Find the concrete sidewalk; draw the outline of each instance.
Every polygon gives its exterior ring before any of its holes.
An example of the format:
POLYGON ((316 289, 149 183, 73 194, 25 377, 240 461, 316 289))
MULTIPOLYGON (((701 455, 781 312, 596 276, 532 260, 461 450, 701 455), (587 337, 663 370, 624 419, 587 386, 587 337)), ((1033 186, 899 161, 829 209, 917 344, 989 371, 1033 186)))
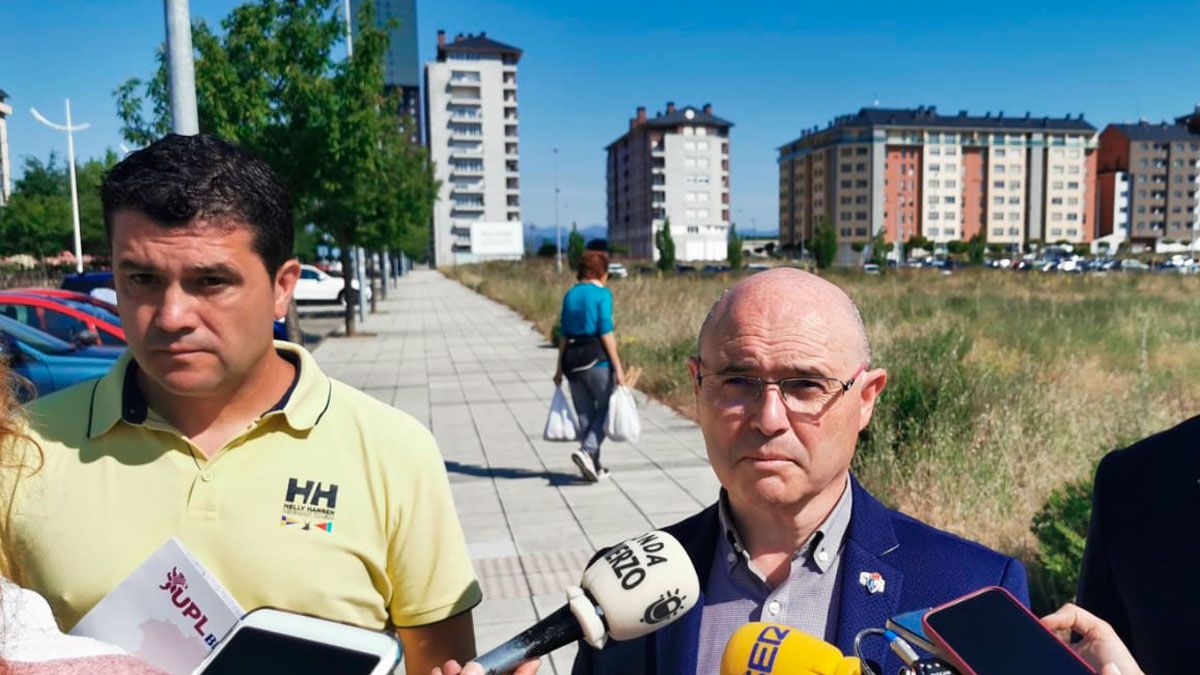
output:
MULTIPOLYGON (((596 484, 585 483, 568 457, 575 444, 545 442, 540 438, 551 395, 556 351, 515 312, 431 271, 413 271, 363 327, 370 337, 326 339, 313 353, 330 375, 409 413, 432 429, 445 459, 457 508, 484 593, 484 602, 474 611, 479 650, 486 652, 563 604, 565 587, 575 583, 595 549, 691 515, 716 499, 718 485, 706 461, 699 427, 668 408, 639 395, 643 432, 638 444, 605 442, 601 459, 612 471, 612 479, 596 484)), ((557 652, 540 672, 570 673, 574 646, 557 652)))

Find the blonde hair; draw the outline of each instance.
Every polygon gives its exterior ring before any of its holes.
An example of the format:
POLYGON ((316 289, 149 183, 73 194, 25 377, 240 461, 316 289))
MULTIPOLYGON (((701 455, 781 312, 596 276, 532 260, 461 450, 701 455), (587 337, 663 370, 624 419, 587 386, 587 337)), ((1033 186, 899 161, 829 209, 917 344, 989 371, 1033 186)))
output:
MULTIPOLYGON (((32 384, 11 370, 6 359, 0 358, 0 470, 9 473, 9 478, 15 480, 19 474, 27 470, 37 471, 41 462, 41 448, 27 432, 26 417, 20 404, 22 392, 32 392, 32 384), (29 463, 29 451, 33 452, 33 462, 29 463)), ((0 575, 19 583, 19 571, 15 568, 8 531, 11 504, 8 499, 11 495, 12 483, 4 479, 0 484, 3 490, 0 494, 0 575)))

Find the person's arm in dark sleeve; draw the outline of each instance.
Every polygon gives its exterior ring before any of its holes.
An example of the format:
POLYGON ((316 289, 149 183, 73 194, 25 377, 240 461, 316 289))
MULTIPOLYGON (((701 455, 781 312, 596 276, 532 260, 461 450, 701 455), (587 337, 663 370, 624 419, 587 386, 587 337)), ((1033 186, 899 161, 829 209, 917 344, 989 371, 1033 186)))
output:
POLYGON ((1106 538, 1107 528, 1112 526, 1110 510, 1121 496, 1112 493, 1108 478, 1113 471, 1111 455, 1100 462, 1094 482, 1089 530, 1084 553, 1077 593, 1078 605, 1109 623, 1126 644, 1131 644, 1132 636, 1128 612, 1118 592, 1112 570, 1106 538))
POLYGON ((1030 603, 1027 573, 1022 563, 1015 559, 1010 559, 1003 572, 999 585, 1009 592, 1018 600, 1028 608, 1030 603))

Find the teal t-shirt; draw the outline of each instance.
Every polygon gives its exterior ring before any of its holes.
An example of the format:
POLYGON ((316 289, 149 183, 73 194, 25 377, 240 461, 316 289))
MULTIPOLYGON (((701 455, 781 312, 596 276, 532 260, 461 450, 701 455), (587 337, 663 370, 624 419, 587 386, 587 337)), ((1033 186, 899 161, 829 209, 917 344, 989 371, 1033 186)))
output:
MULTIPOLYGON (((560 321, 560 333, 567 337, 576 337, 592 335, 598 336, 613 332, 613 310, 612 293, 608 288, 587 282, 580 282, 567 291, 563 299, 560 321)), ((597 366, 610 366, 608 359, 596 363, 597 366)))

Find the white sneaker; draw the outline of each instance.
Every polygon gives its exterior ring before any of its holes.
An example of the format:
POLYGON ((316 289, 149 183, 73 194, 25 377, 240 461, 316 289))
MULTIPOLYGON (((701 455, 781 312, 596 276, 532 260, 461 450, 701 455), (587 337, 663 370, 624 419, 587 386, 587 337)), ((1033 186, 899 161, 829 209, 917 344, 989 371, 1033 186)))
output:
POLYGON ((571 458, 584 478, 590 482, 598 482, 600 477, 594 466, 594 463, 590 455, 589 455, 581 449, 577 449, 571 453, 571 458))

